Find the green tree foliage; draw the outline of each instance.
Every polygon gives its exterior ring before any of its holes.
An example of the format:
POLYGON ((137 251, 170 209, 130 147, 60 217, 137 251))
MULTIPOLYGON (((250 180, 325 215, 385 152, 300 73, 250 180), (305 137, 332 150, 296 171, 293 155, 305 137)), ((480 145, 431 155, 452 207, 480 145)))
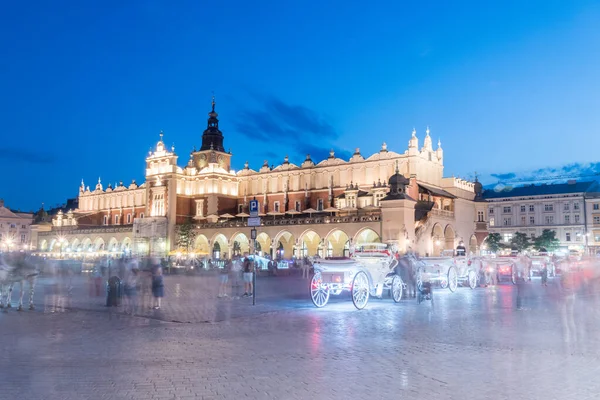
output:
POLYGON ((487 248, 492 252, 495 253, 504 248, 505 246, 502 242, 502 238, 500 234, 498 233, 490 233, 486 239, 487 248))
POLYGON ((186 251, 189 252, 194 243, 196 237, 196 233, 194 230, 194 225, 190 218, 184 223, 177 226, 177 247, 186 251))
POLYGON ((526 233, 516 232, 512 238, 511 241, 511 247, 515 249, 520 252, 521 252, 527 249, 532 245, 529 238, 526 233))
POLYGON ((533 247, 538 251, 542 251, 540 250, 545 249, 548 251, 552 251, 558 248, 559 244, 559 240, 556 236, 556 232, 552 230, 548 229, 544 229, 541 235, 537 237, 533 240, 533 247))

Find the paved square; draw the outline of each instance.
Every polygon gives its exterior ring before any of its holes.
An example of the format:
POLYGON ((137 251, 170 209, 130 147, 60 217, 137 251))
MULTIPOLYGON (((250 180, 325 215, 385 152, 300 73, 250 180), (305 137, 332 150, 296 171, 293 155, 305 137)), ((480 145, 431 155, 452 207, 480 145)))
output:
POLYGON ((295 277, 260 278, 257 306, 253 307, 250 299, 217 299, 215 277, 168 276, 164 308, 158 312, 144 309, 133 316, 103 306, 104 298, 89 297, 86 279, 75 278, 70 298, 58 298, 58 306, 47 298, 44 282, 41 278, 36 296, 37 311, 0 313, 0 352, 3 366, 0 370, 0 399, 320 399, 341 398, 398 399, 409 398, 454 399, 597 399, 600 392, 599 369, 598 302, 593 294, 578 297, 572 310, 560 300, 554 285, 542 289, 538 280, 529 285, 525 311, 515 311, 514 287, 508 285, 472 290, 462 287, 455 293, 436 289, 434 307, 428 302, 419 305, 411 299, 395 304, 390 298, 372 299, 365 310, 356 311, 347 295, 334 298, 324 309, 315 309, 308 297, 308 282, 295 277))

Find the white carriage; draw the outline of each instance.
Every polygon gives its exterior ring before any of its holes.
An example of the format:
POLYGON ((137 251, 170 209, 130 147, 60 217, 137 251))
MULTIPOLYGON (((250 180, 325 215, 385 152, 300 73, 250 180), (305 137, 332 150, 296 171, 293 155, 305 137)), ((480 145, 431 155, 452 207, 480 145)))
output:
POLYGON ((479 274, 483 267, 483 260, 479 257, 456 256, 454 259, 457 270, 458 280, 463 286, 467 286, 474 290, 478 286, 479 278, 479 274))
POLYGON ((315 306, 320 308, 326 305, 331 294, 338 295, 345 291, 350 291, 354 306, 358 309, 363 309, 367 304, 370 296, 382 297, 384 290, 389 290, 394 301, 399 302, 402 298, 404 283, 396 271, 397 260, 388 252, 386 244, 369 244, 358 247, 351 258, 337 259, 318 259, 313 262, 315 272, 310 285, 311 298, 315 306))
POLYGON ((419 290, 423 290, 423 282, 429 282, 432 284, 437 284, 442 288, 448 288, 452 293, 458 288, 458 269, 453 257, 427 257, 419 259, 415 275, 417 288, 419 290))

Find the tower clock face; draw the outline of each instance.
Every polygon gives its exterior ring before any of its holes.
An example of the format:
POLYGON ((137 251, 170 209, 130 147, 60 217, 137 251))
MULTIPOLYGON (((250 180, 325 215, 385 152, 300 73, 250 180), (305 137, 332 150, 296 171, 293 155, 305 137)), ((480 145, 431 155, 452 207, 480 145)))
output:
POLYGON ((220 167, 225 167, 225 157, 221 156, 219 156, 218 159, 218 163, 220 167))
POLYGON ((206 156, 207 155, 204 154, 200 155, 200 159, 201 161, 205 161, 206 160, 206 156))

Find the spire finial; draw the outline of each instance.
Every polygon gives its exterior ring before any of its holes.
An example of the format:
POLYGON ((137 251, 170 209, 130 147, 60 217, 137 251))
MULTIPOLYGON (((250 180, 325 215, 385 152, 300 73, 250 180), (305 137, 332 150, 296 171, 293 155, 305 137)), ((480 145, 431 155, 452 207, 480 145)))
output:
POLYGON ((430 132, 429 126, 427 126, 426 131, 426 135, 429 136, 430 132))
POLYGON ((215 112, 215 104, 216 106, 214 91, 212 93, 212 112, 215 112))
POLYGON ((438 148, 441 148, 441 139, 438 139, 438 148))
POLYGON ((413 126, 412 135, 412 137, 416 137, 416 130, 413 126))
POLYGON ((159 134, 160 138, 161 143, 163 140, 163 138, 164 134, 162 130, 161 130, 159 134))
POLYGON ((98 180, 98 184, 102 183, 101 182, 101 178, 99 176, 98 180))
POLYGON ((399 174, 399 163, 397 159, 396 162, 396 166, 395 173, 398 174, 399 174))

